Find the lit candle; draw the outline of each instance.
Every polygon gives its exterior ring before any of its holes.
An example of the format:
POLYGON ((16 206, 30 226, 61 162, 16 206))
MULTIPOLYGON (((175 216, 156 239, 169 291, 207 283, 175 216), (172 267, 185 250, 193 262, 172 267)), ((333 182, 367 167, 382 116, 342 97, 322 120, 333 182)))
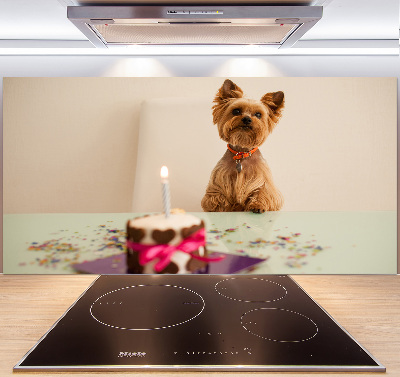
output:
POLYGON ((166 217, 170 217, 170 193, 169 188, 168 173, 168 169, 166 166, 162 166, 161 171, 162 194, 163 196, 164 212, 165 210, 166 217))

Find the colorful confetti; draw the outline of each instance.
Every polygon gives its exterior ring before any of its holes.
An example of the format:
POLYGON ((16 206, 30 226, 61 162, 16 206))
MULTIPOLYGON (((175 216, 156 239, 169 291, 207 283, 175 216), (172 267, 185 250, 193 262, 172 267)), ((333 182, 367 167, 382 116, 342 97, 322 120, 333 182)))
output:
MULTIPOLYGON (((113 228, 107 228, 107 225, 102 224, 90 230, 88 229, 81 233, 77 231, 70 232, 63 229, 51 234, 62 236, 59 238, 55 238, 41 242, 34 241, 26 248, 30 251, 39 254, 30 264, 47 268, 51 268, 55 269, 60 267, 67 268, 71 265, 100 257, 106 257, 119 254, 125 250, 126 233, 125 230, 113 228)), ((21 262, 18 266, 26 266, 27 262, 21 262)), ((89 224, 86 228, 91 228, 89 224)))
MULTIPOLYGON (((101 224, 97 226, 88 225, 82 232, 66 229, 61 229, 57 232, 51 233, 52 239, 40 242, 38 241, 32 242, 26 247, 30 252, 37 253, 37 258, 19 263, 19 266, 35 265, 46 268, 69 268, 70 265, 98 258, 102 258, 120 254, 125 251, 126 230, 112 227, 112 221, 107 221, 107 224, 101 224)), ((267 259, 274 255, 280 255, 285 265, 291 268, 301 268, 308 263, 308 259, 329 248, 318 244, 313 233, 309 239, 304 241, 305 236, 298 232, 289 232, 287 227, 283 229, 273 229, 276 233, 268 239, 259 237, 248 241, 238 240, 237 233, 241 231, 247 232, 251 227, 246 222, 239 226, 223 229, 219 229, 214 223, 207 233, 207 247, 217 247, 221 241, 229 246, 229 250, 238 254, 267 259)))
MULTIPOLYGON (((282 235, 282 229, 274 229, 273 232, 281 232, 273 236, 269 240, 260 237, 253 240, 245 241, 228 239, 235 233, 241 229, 247 229, 252 228, 245 223, 240 227, 238 227, 221 230, 215 227, 208 232, 207 242, 208 246, 219 246, 215 241, 223 240, 224 243, 232 243, 232 245, 240 245, 241 249, 235 249, 234 251, 241 254, 251 254, 252 257, 259 257, 268 258, 273 254, 280 253, 285 265, 291 268, 301 268, 308 263, 306 258, 315 256, 322 251, 330 248, 319 245, 315 239, 306 241, 302 241, 302 234, 298 232, 291 232, 287 235, 282 235), (271 255, 266 255, 269 251, 271 255)), ((287 232, 288 227, 285 227, 285 232, 287 232)), ((314 234, 310 237, 315 238, 314 234)))

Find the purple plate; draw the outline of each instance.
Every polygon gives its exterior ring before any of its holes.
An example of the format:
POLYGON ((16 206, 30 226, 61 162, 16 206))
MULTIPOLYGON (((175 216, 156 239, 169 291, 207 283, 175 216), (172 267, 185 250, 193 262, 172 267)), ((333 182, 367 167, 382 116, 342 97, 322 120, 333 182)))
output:
MULTIPOLYGON (((192 273, 196 274, 232 274, 252 268, 257 264, 266 261, 266 259, 254 258, 246 256, 212 252, 209 256, 213 258, 223 255, 225 258, 217 262, 210 262, 207 267, 192 273)), ((78 272, 92 274, 127 274, 126 260, 126 253, 120 254, 104 258, 72 265, 73 268, 78 272)))

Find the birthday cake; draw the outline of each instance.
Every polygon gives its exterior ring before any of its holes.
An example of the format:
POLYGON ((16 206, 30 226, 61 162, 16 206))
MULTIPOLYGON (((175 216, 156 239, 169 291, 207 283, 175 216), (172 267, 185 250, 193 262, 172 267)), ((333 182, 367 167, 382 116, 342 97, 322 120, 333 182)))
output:
POLYGON ((178 211, 171 211, 171 215, 160 214, 148 215, 132 219, 127 222, 127 263, 128 273, 135 274, 149 274, 158 273, 181 274, 190 273, 196 270, 203 268, 207 265, 207 251, 205 247, 205 226, 203 220, 180 210, 178 211))

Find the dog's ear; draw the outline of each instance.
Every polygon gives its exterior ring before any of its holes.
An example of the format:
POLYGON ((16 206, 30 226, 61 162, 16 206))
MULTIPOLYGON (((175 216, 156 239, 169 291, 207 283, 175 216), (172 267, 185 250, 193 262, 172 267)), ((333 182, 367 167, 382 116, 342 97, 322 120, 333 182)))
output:
POLYGON ((265 94, 261 99, 261 102, 272 110, 271 118, 274 123, 277 123, 282 114, 282 111, 284 107, 284 93, 281 91, 276 91, 278 92, 273 92, 265 94))
POLYGON ((218 93, 217 96, 218 98, 223 100, 230 99, 239 98, 243 97, 243 90, 230 80, 226 79, 223 84, 218 93))
POLYGON ((214 100, 215 104, 224 104, 229 100, 243 97, 243 90, 230 80, 226 79, 221 87, 218 91, 214 100))
POLYGON ((218 119, 221 113, 231 99, 243 98, 243 90, 230 80, 226 79, 221 87, 218 91, 213 101, 215 104, 213 107, 213 119, 215 124, 218 124, 218 119))
POLYGON ((284 94, 281 90, 277 92, 273 92, 265 94, 261 99, 261 102, 268 106, 274 112, 276 112, 283 108, 284 104, 284 94))

